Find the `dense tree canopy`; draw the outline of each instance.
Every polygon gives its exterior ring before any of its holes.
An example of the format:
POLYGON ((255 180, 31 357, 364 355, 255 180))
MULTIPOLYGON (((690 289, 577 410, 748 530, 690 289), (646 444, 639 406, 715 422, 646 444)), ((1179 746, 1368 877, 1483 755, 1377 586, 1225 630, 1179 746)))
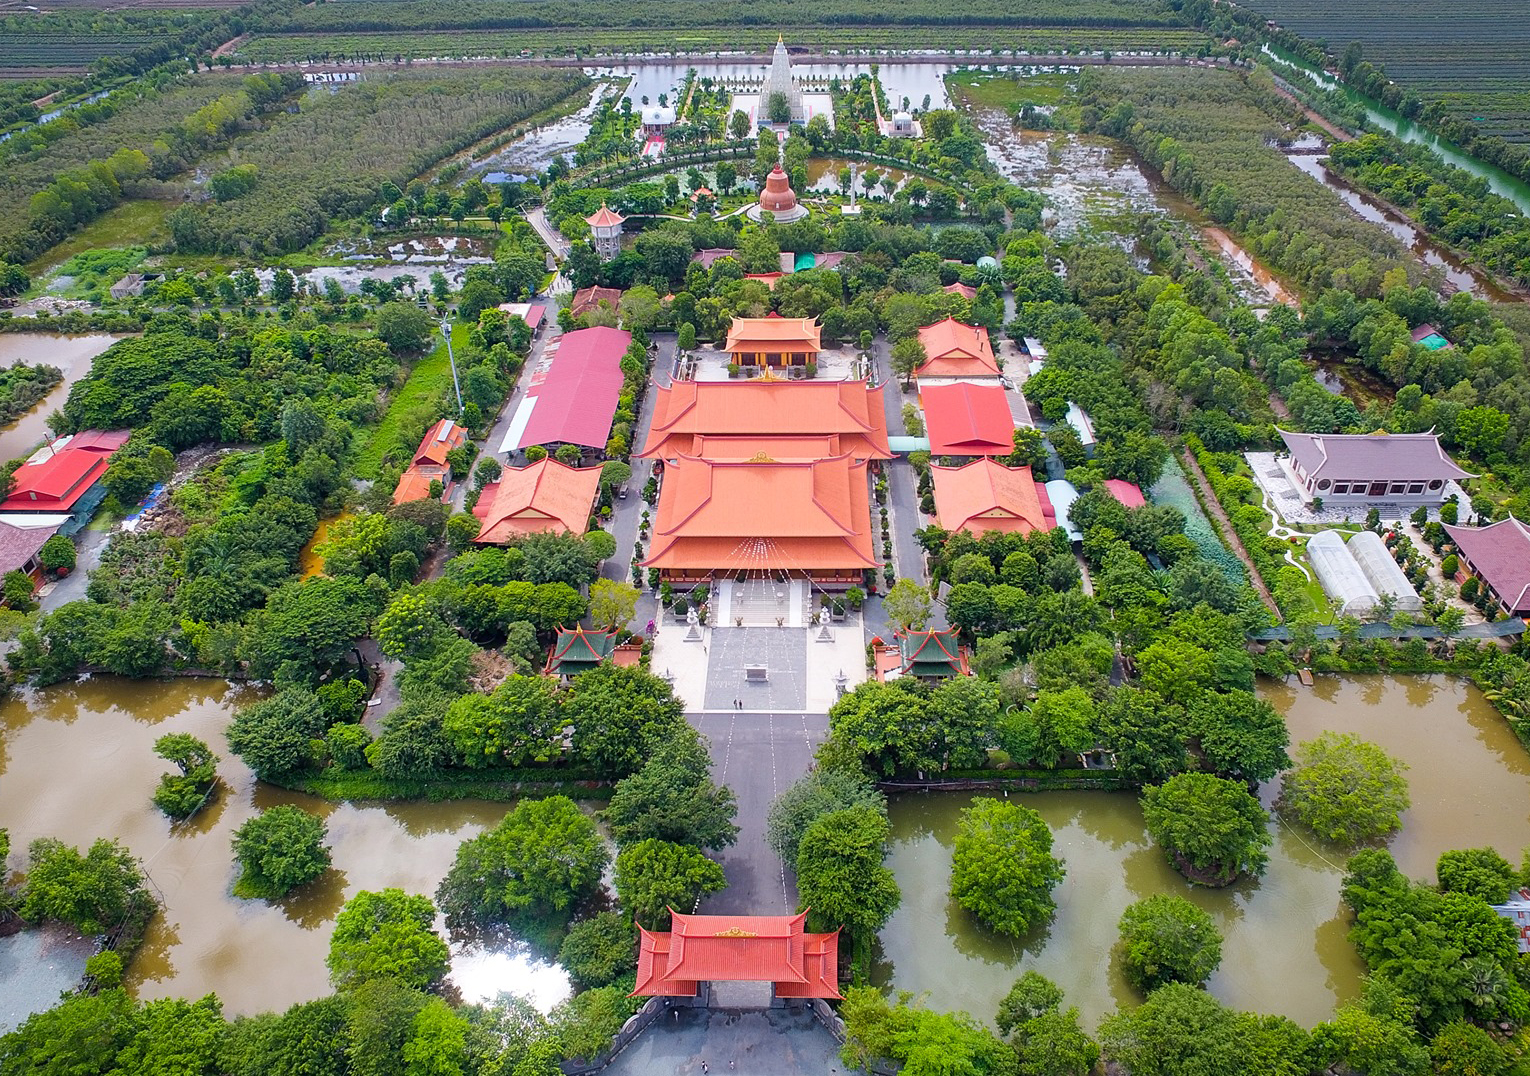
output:
POLYGON ((1205 773, 1185 773, 1170 778, 1162 784, 1143 788, 1143 814, 1150 834, 1164 849, 1172 863, 1192 881, 1207 885, 1227 885, 1246 874, 1261 874, 1267 860, 1266 849, 1271 842, 1266 811, 1243 784, 1205 773))
POLYGON ((331 979, 338 989, 352 989, 376 978, 391 978, 406 986, 422 989, 441 981, 449 967, 447 944, 433 931, 436 909, 428 897, 408 894, 393 887, 378 892, 362 891, 348 901, 337 916, 328 958, 331 979))
POLYGON ((331 863, 329 848, 325 845, 326 825, 322 819, 295 806, 281 805, 267 809, 246 821, 235 831, 232 843, 235 856, 243 870, 233 888, 236 895, 254 897, 278 897, 322 875, 331 863))
POLYGON ((1052 856, 1052 833, 1036 811, 998 799, 979 799, 961 813, 953 849, 951 893, 957 902, 999 933, 1020 936, 1049 917, 1055 906, 1050 892, 1064 878, 1064 862, 1052 856))
POLYGON ((1401 812, 1409 806, 1406 778, 1402 775, 1405 765, 1387 755, 1380 747, 1349 733, 1326 732, 1297 748, 1294 768, 1283 777, 1280 805, 1324 839, 1350 844, 1386 836, 1401 827, 1401 812))
POLYGON ((1121 936, 1119 952, 1128 980, 1147 993, 1171 981, 1200 985, 1214 972, 1221 959, 1221 939, 1210 915, 1184 898, 1165 894, 1158 894, 1133 903, 1123 913, 1119 926, 1121 936))

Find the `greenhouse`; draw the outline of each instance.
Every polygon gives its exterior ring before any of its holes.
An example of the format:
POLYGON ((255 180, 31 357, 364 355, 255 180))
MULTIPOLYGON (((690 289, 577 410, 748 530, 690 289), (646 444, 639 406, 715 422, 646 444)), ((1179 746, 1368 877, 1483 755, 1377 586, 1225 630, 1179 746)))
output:
POLYGON ((1339 603, 1338 610, 1339 615, 1363 616, 1373 612, 1379 600, 1379 594, 1346 545, 1342 533, 1327 529, 1312 537, 1307 544, 1308 558, 1326 594, 1339 603))
POLYGON ((1416 612, 1422 610, 1422 602, 1417 592, 1378 534, 1370 530, 1363 530, 1349 539, 1348 550, 1378 595, 1390 595, 1394 598, 1393 607, 1397 611, 1416 612))

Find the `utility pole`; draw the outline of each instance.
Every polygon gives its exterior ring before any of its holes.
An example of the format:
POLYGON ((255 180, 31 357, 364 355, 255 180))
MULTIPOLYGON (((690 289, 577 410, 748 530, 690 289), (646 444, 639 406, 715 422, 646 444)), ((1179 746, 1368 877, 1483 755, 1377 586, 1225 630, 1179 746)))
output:
POLYGON ((460 389, 460 385, 451 342, 451 324, 447 316, 443 315, 440 328, 446 344, 452 373, 455 394, 459 409, 459 418, 464 414, 464 407, 460 389))

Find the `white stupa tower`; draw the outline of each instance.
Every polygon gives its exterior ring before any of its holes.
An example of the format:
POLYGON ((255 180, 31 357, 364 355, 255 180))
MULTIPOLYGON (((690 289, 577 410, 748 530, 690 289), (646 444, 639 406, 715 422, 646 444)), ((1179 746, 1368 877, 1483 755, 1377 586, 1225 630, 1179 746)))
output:
POLYGON ((764 124, 770 121, 769 104, 776 93, 783 94, 789 103, 791 122, 802 123, 806 121, 805 112, 800 89, 791 74, 791 63, 782 37, 778 36, 778 43, 773 52, 771 67, 762 87, 759 108, 759 123, 764 124))

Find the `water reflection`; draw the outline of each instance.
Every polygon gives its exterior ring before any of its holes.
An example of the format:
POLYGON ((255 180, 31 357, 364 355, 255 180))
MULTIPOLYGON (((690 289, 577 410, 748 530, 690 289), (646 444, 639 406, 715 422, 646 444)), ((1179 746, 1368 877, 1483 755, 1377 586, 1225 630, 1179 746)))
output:
MULTIPOLYGON (((74 684, 18 693, 0 703, 5 763, 0 775, 0 824, 9 827, 15 849, 42 835, 83 846, 100 837, 117 837, 141 860, 163 905, 130 969, 127 986, 142 999, 218 993, 229 1015, 252 1014, 323 996, 329 989, 325 960, 330 924, 344 900, 361 890, 396 886, 415 893, 432 894, 453 861, 458 844, 503 818, 506 804, 482 803, 375 805, 335 804, 260 784, 227 748, 224 733, 233 711, 259 697, 256 690, 213 680, 126 681, 99 676, 74 684), (230 849, 233 831, 260 809, 290 803, 327 819, 334 867, 315 883, 279 902, 235 899, 230 892, 237 872, 230 849), (173 826, 151 803, 152 792, 167 764, 153 752, 153 740, 166 732, 185 732, 207 741, 218 754, 222 786, 217 801, 189 824, 173 826)), ((544 962, 500 961, 480 952, 463 964, 490 993, 531 989, 550 997, 559 969, 544 962)))
POLYGON ((62 407, 71 386, 88 372, 95 357, 121 337, 105 334, 65 336, 42 333, 0 333, 0 366, 9 366, 16 362, 51 365, 63 372, 63 380, 29 411, 12 423, 0 428, 0 460, 7 460, 27 455, 51 435, 45 421, 50 413, 62 407))
MULTIPOLYGON (((949 898, 951 851, 958 812, 973 800, 965 792, 894 796, 889 805, 893 830, 889 861, 903 891, 903 903, 880 936, 888 958, 872 981, 939 997, 942 1005, 990 1020, 1000 999, 1022 972, 1031 968, 1057 981, 1091 1027, 1116 1007, 1139 1000, 1113 959, 1119 917, 1127 904, 1155 893, 1181 894, 1210 913, 1224 937, 1224 961, 1208 988, 1229 1006, 1286 1015, 1308 1027, 1329 1017, 1338 1003, 1358 995, 1364 968, 1346 937, 1350 924, 1338 896, 1347 849, 1332 848, 1273 819, 1269 867, 1261 878, 1216 891, 1191 886, 1171 868, 1162 852, 1148 837, 1137 800, 1132 795, 1078 792, 1023 797, 1054 829, 1054 853, 1066 861, 1066 878, 1054 893, 1058 911, 1037 938, 1016 942, 986 933, 949 898)), ((1261 684, 1261 694, 1286 716, 1294 742, 1310 739, 1325 729, 1357 733, 1407 761, 1413 804, 1390 847, 1404 872, 1432 879, 1435 860, 1446 849, 1491 844, 1513 862, 1530 842, 1530 758, 1474 686, 1450 677, 1319 677, 1315 690, 1284 683, 1261 684)), ((1278 791, 1273 781, 1260 790, 1267 806, 1278 791)))

